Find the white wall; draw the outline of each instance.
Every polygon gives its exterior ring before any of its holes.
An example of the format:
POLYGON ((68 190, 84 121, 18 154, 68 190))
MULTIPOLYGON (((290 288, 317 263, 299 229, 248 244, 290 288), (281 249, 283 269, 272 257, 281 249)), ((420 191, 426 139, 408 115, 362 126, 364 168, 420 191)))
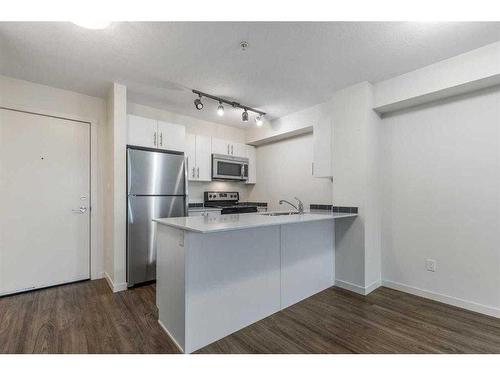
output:
POLYGON ((500 87, 478 92, 394 114, 383 119, 381 144, 382 208, 383 278, 415 292, 419 289, 426 291, 429 296, 487 313, 500 314, 500 87), (425 258, 437 259, 437 273, 425 271, 425 258))
POLYGON ((367 81, 336 92, 331 100, 332 104, 333 139, 332 151, 333 175, 333 201, 338 205, 359 207, 359 216, 354 220, 337 220, 336 225, 336 283, 362 293, 379 282, 381 277, 380 252, 380 218, 378 194, 378 126, 379 119, 372 109, 373 101, 373 87, 367 81))
POLYGON ((500 84, 500 41, 482 47, 401 75, 375 84, 375 91, 374 106, 380 113, 408 107, 412 105, 420 104, 490 86, 500 84))
POLYGON ((104 240, 102 228, 104 220, 105 187, 107 174, 106 167, 106 155, 107 151, 106 138, 106 103, 103 99, 30 82, 16 79, 0 75, 0 104, 7 107, 29 109, 35 112, 63 115, 69 118, 74 118, 92 121, 97 131, 92 134, 92 144, 97 144, 96 161, 92 166, 92 177, 96 186, 96 204, 92 208, 92 214, 95 219, 93 230, 93 237, 95 234, 96 251, 92 260, 92 278, 102 277, 104 240))
POLYGON ((114 292, 126 289, 126 175, 126 152, 127 130, 127 103, 126 86, 114 83, 111 88, 108 97, 108 137, 107 147, 110 166, 108 176, 111 180, 110 185, 110 192, 107 196, 107 209, 106 220, 109 221, 107 228, 111 228, 112 237, 106 237, 107 242, 105 262, 107 277, 112 286, 114 292))
POLYGON ((290 210, 288 205, 279 206, 279 199, 285 199, 296 203, 293 198, 298 196, 303 202, 307 209, 311 203, 324 204, 332 204, 332 182, 328 179, 313 178, 311 172, 311 166, 313 154, 313 134, 307 134, 276 142, 259 146, 256 151, 257 159, 257 184, 251 188, 248 200, 268 202, 269 210, 290 210))
POLYGON ((274 120, 269 122, 267 119, 261 127, 250 127, 246 132, 246 140, 248 144, 260 145, 272 141, 277 141, 302 134, 309 133, 313 131, 312 127, 317 123, 321 113, 322 104, 319 104, 274 120))
MULTIPOLYGON (((178 124, 186 126, 186 133, 204 135, 202 136, 216 137, 241 143, 245 143, 245 133, 244 129, 240 128, 231 127, 202 120, 188 116, 182 115, 159 109, 129 102, 127 106, 127 113, 178 124)), ((235 191, 239 192, 241 201, 247 201, 250 186, 242 183, 220 182, 188 182, 189 202, 203 202, 203 191, 235 191)))

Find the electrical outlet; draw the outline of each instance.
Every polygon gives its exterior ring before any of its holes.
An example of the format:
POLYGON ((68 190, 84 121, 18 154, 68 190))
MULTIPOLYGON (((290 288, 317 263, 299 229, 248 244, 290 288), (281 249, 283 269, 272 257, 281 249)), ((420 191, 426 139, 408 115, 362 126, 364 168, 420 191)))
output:
POLYGON ((426 267, 427 271, 434 272, 436 272, 437 268, 437 264, 436 260, 432 259, 426 259, 426 267))

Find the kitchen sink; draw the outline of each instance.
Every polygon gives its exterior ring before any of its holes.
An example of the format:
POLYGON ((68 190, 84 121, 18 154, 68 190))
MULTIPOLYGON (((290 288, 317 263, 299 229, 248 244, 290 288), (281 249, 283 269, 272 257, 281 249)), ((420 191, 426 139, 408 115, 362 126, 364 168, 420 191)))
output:
POLYGON ((262 213, 262 215, 269 216, 285 216, 296 215, 300 213, 298 212, 271 212, 267 213, 262 213))

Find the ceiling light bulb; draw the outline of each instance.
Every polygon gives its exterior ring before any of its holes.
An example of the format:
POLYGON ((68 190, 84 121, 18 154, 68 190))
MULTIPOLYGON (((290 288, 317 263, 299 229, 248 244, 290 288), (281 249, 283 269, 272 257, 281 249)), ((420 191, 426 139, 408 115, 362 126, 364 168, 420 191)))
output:
POLYGON ((108 28, 107 27, 112 23, 108 21, 96 20, 81 20, 79 21, 75 21, 71 22, 76 25, 84 28, 96 30, 108 28))
POLYGON ((259 127, 263 125, 263 120, 261 115, 260 115, 256 117, 255 120, 257 126, 259 127))
POLYGON ((224 108, 221 102, 219 102, 219 105, 217 109, 217 113, 219 116, 223 116, 224 114, 224 108))
POLYGON ((246 110, 246 108, 242 114, 242 121, 244 122, 248 122, 248 112, 246 110))
POLYGON ((194 104, 196 109, 199 110, 203 109, 203 103, 201 101, 201 96, 200 94, 199 98, 198 98, 194 100, 194 104))

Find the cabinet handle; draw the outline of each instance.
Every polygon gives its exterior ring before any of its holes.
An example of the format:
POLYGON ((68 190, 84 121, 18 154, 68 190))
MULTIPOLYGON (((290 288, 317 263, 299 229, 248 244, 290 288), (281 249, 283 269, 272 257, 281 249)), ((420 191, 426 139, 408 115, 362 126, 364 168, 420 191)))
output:
POLYGON ((313 177, 314 175, 314 162, 312 162, 311 165, 311 171, 313 177))
POLYGON ((233 145, 231 145, 231 155, 234 155, 233 150, 233 145))
POLYGON ((194 179, 195 175, 195 167, 193 167, 192 170, 192 176, 194 179))
POLYGON ((199 167, 197 167, 197 178, 199 178, 199 167))
POLYGON ((228 143, 227 148, 227 153, 229 156, 230 152, 230 146, 228 143))
POLYGON ((162 146, 162 133, 160 133, 160 146, 162 146))
POLYGON ((157 134, 158 133, 154 132, 154 146, 158 145, 157 144, 157 134))

